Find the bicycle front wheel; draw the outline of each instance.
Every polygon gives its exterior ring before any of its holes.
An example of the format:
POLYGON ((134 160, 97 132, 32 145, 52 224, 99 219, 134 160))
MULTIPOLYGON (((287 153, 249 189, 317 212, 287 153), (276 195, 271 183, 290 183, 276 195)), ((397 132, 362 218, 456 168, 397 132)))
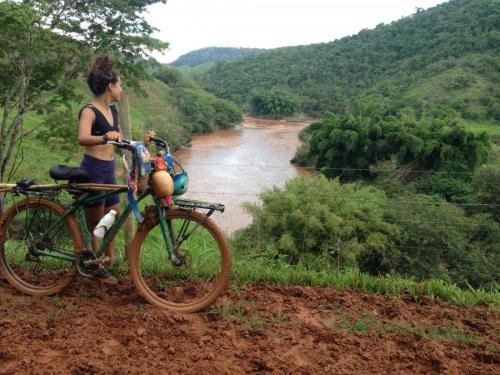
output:
POLYGON ((229 248, 220 229, 209 219, 197 212, 178 209, 167 210, 167 224, 177 257, 183 261, 182 265, 175 265, 170 261, 158 218, 151 223, 146 223, 142 225, 137 233, 129 252, 129 260, 131 276, 136 287, 146 300, 154 305, 175 311, 184 312, 191 312, 199 310, 211 304, 227 286, 231 267, 231 257, 229 248))
POLYGON ((8 282, 18 290, 31 295, 48 295, 58 293, 74 279, 77 273, 74 258, 78 246, 83 246, 83 240, 76 220, 71 216, 61 219, 66 209, 56 202, 39 198, 29 198, 15 203, 6 213, 0 225, 0 268, 8 282))

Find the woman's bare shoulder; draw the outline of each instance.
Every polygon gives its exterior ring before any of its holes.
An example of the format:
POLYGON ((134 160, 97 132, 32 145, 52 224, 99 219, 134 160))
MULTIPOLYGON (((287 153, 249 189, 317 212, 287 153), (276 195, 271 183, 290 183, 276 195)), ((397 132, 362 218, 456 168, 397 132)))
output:
POLYGON ((90 104, 85 106, 80 110, 79 117, 80 120, 85 119, 89 119, 94 120, 95 118, 95 114, 90 104))

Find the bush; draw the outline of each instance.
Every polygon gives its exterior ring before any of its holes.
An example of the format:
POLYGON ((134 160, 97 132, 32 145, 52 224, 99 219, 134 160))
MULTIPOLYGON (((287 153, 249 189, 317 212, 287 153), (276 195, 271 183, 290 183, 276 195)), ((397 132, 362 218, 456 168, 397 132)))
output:
POLYGON ((299 99, 294 95, 286 91, 274 88, 269 91, 256 89, 251 92, 250 102, 251 114, 259 116, 271 116, 274 118, 280 118, 293 115, 299 110, 299 99))
POLYGON ((322 176, 315 178, 296 178, 288 181, 283 189, 275 187, 265 191, 260 195, 263 202, 262 206, 247 203, 246 208, 252 215, 253 221, 251 225, 235 233, 236 247, 245 254, 256 252, 267 257, 281 259, 290 264, 304 263, 312 265, 326 261, 339 267, 357 267, 356 256, 361 253, 373 249, 382 252, 386 251, 392 242, 391 238, 398 236, 398 227, 383 220, 383 208, 387 200, 382 192, 374 188, 363 188, 356 184, 340 184, 338 180, 331 181, 322 176))
POLYGON ((299 177, 288 181, 283 189, 275 187, 261 193, 262 205, 247 203, 246 208, 253 217, 252 225, 235 232, 235 246, 241 258, 254 258, 273 261, 277 264, 299 265, 311 270, 330 271, 341 269, 357 269, 373 275, 391 274, 423 280, 434 279, 456 284, 463 288, 470 286, 494 289, 500 280, 497 270, 500 263, 500 225, 486 214, 467 216, 461 207, 448 203, 441 198, 417 194, 396 195, 389 200, 382 191, 372 187, 362 187, 358 184, 340 184, 338 180, 329 180, 323 176, 313 178, 299 177))
POLYGON ((190 88, 176 90, 177 102, 180 108, 181 112, 185 117, 187 122, 191 125, 191 129, 193 133, 204 133, 216 130, 220 128, 228 128, 242 122, 243 118, 241 110, 233 104, 222 99, 217 98, 212 95, 202 91, 190 88))
POLYGON ((474 212, 481 212, 488 213, 500 224, 500 171, 498 168, 490 167, 483 167, 475 174, 472 181, 473 191, 472 199, 476 203, 482 204, 485 206, 476 206, 471 209, 474 212))
POLYGON ((468 179, 469 176, 464 176, 459 178, 445 174, 433 174, 431 177, 419 179, 415 184, 418 192, 432 195, 436 194, 443 197, 447 200, 451 202, 464 203, 468 201, 472 192, 472 188, 470 183, 463 179, 468 179))
POLYGON ((407 194, 393 199, 386 212, 386 220, 398 225, 400 233, 399 237, 394 239, 393 250, 389 255, 373 251, 363 252, 358 258, 360 269, 374 275, 381 274, 380 270, 394 274, 414 277, 418 280, 439 279, 454 283, 466 288, 469 284, 475 287, 493 287, 499 282, 498 269, 500 262, 500 249, 498 245, 500 238, 500 226, 485 215, 467 216, 462 208, 447 203, 441 199, 420 195, 407 194))
POLYGON ((48 144, 52 144, 60 148, 64 151, 73 152, 77 152, 80 148, 77 141, 77 133, 75 129, 75 120, 78 116, 78 113, 69 105, 59 108, 49 108, 43 118, 43 122, 44 126, 39 129, 36 133, 37 138, 48 144))

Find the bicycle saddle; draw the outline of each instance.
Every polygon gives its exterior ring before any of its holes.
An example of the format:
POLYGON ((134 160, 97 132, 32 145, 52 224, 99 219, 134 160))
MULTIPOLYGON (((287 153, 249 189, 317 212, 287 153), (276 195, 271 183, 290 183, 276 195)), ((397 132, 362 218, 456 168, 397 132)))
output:
POLYGON ((50 168, 50 176, 55 180, 64 180, 79 181, 85 178, 90 176, 90 173, 82 168, 66 166, 67 165, 57 165, 50 168))

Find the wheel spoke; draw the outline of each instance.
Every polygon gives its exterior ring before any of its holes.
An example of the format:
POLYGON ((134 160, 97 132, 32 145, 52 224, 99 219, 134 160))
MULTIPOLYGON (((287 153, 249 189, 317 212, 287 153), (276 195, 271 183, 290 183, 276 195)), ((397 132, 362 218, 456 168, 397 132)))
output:
POLYGON ((34 276, 38 276, 39 273, 41 269, 40 262, 35 262, 35 266, 33 268, 33 272, 32 272, 34 276))
POLYGON ((138 248, 132 249, 131 274, 139 290, 150 302, 159 306, 181 311, 195 311, 211 303, 223 289, 227 282, 230 266, 230 257, 229 250, 221 232, 213 223, 200 214, 181 210, 169 210, 168 215, 169 232, 174 233, 173 238, 176 254, 183 261, 181 266, 175 266, 171 263, 164 245, 160 225, 148 229, 138 248))
POLYGON ((6 272, 7 280, 16 288, 26 293, 31 294, 43 295, 57 293, 71 281, 75 274, 72 270, 75 262, 54 256, 39 254, 36 250, 41 250, 68 255, 75 254, 74 241, 81 238, 76 221, 72 218, 60 220, 65 211, 63 207, 54 202, 43 199, 27 199, 16 203, 14 207, 8 210, 5 216, 5 226, 3 235, 0 239, 0 265, 6 272))

